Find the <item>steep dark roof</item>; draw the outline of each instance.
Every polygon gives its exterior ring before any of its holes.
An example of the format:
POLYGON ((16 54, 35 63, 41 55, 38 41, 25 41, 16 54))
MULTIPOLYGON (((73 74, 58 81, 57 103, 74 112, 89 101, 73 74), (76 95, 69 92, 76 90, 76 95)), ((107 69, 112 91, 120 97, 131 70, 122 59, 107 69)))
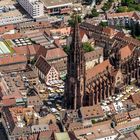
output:
POLYGON ((47 50, 44 46, 40 46, 37 52, 37 59, 41 54, 44 58, 45 56, 46 58, 47 50))
POLYGON ((42 56, 40 56, 37 61, 35 65, 44 75, 48 75, 47 74, 49 71, 51 67, 44 57, 42 56))

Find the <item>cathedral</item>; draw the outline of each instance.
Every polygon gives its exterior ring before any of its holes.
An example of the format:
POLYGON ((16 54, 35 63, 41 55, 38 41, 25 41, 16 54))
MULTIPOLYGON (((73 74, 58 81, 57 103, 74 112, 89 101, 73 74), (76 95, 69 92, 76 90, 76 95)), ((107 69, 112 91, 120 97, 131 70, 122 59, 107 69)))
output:
POLYGON ((84 52, 81 41, 80 36, 79 25, 77 16, 75 16, 75 25, 73 30, 72 39, 70 46, 70 51, 68 55, 67 72, 66 80, 65 85, 65 107, 68 109, 78 109, 82 106, 91 106, 95 104, 97 104, 109 97, 122 91, 125 87, 127 85, 131 84, 132 82, 137 83, 138 83, 140 75, 139 60, 139 49, 135 47, 128 44, 123 44, 125 45, 119 46, 119 45, 111 50, 106 46, 104 52, 105 56, 103 62, 98 64, 92 68, 86 70, 84 52))

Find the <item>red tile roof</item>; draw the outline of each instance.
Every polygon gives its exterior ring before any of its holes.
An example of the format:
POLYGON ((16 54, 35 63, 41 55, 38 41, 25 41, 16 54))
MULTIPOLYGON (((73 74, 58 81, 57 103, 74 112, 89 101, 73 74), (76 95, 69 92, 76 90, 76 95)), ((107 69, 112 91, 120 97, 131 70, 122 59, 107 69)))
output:
POLYGON ((17 54, 26 54, 35 55, 36 53, 35 46, 33 45, 29 45, 27 46, 15 47, 13 48, 17 54))
POLYGON ((90 52, 87 52, 83 55, 85 56, 85 60, 88 62, 89 61, 93 61, 91 60, 97 59, 101 56, 103 55, 103 48, 99 48, 95 50, 90 52))
POLYGON ((45 132, 40 132, 39 135, 39 139, 42 140, 40 139, 44 140, 42 139, 46 140, 44 139, 50 139, 53 133, 52 131, 43 131, 45 132))
POLYGON ((24 35, 20 33, 17 33, 13 34, 6 34, 2 35, 2 38, 5 39, 13 39, 22 38, 23 36, 24 35))
POLYGON ((21 71, 26 70, 26 63, 18 63, 20 64, 7 65, 3 67, 0 67, 0 71, 8 73, 7 72, 21 71))
POLYGON ((0 29, 0 34, 2 34, 6 32, 14 29, 15 27, 12 23, 11 25, 1 26, 0 29))
POLYGON ((54 42, 57 47, 61 46, 60 41, 60 39, 55 39, 54 42))
POLYGON ((36 58, 37 57, 38 58, 41 54, 44 58, 45 56, 46 58, 47 50, 44 46, 40 46, 37 52, 36 58))
POLYGON ((131 56, 132 52, 132 51, 128 45, 120 49, 121 59, 128 58, 126 57, 131 56))
POLYGON ((110 136, 113 134, 114 135, 118 134, 117 133, 113 128, 112 129, 110 124, 112 123, 109 121, 105 121, 100 123, 95 124, 91 127, 86 127, 82 129, 78 129, 74 131, 74 133, 76 137, 77 138, 81 140, 84 140, 82 139, 84 136, 84 139, 89 140, 93 140, 100 139, 105 137, 110 136), (91 135, 86 135, 89 134, 91 135))
POLYGON ((134 93, 136 94, 130 95, 130 97, 132 100, 134 104, 139 105, 140 105, 140 94, 138 93, 134 93))
POLYGON ((108 12, 107 16, 108 18, 119 17, 133 17, 134 12, 124 12, 122 13, 113 13, 109 14, 108 12))
POLYGON ((80 108, 81 114, 83 119, 89 119, 97 117, 98 118, 99 117, 103 117, 104 115, 104 113, 101 107, 101 105, 93 105, 95 106, 82 107, 80 108))
POLYGON ((109 61, 110 60, 106 60, 101 63, 92 68, 87 70, 86 73, 86 80, 92 79, 90 78, 97 76, 95 75, 102 73, 105 69, 106 71, 107 66, 108 68, 112 67, 112 66, 109 61))
POLYGON ((0 65, 14 64, 16 63, 27 62, 27 57, 24 55, 16 54, 10 55, 12 54, 9 54, 5 55, 1 55, 0 58, 1 62, 0 60, 0 65))
POLYGON ((133 110, 129 112, 129 116, 132 120, 134 118, 140 117, 140 109, 138 108, 135 110, 133 110))
POLYGON ((86 34, 85 30, 80 29, 80 37, 82 40, 85 34, 86 34))
POLYGON ((64 49, 59 48, 55 48, 53 49, 47 50, 46 59, 49 60, 56 59, 64 57, 67 57, 67 54, 62 50, 64 49))
POLYGON ((58 125, 54 123, 53 123, 49 125, 49 129, 55 132, 60 132, 58 125))
POLYGON ((128 112, 123 112, 116 114, 114 117, 115 122, 118 123, 128 120, 129 118, 128 112))
MULTIPOLYGON (((103 72, 105 69, 106 71, 107 66, 108 68, 112 67, 112 66, 109 61, 110 60, 106 60, 102 62, 103 63, 98 64, 94 67, 90 69, 89 68, 86 72, 86 79, 87 81, 93 77, 94 77, 99 74, 103 72)), ((121 59, 128 58, 126 57, 131 56, 132 52, 133 51, 131 47, 127 45, 127 46, 124 47, 119 50, 121 55, 121 59)))
POLYGON ((4 99, 0 102, 4 105, 2 106, 11 106, 16 104, 16 102, 15 98, 10 98, 12 99, 4 99))
POLYGON ((122 38, 126 35, 122 32, 118 32, 115 36, 115 38, 122 38))
POLYGON ((8 95, 5 95, 1 98, 4 100, 5 99, 16 98, 14 99, 21 98, 22 98, 22 95, 17 91, 13 92, 12 94, 8 95))
POLYGON ((125 41, 128 43, 130 43, 137 46, 140 46, 140 41, 139 40, 132 37, 124 36, 123 39, 125 41))
POLYGON ((139 20, 140 18, 139 14, 136 12, 135 13, 134 11, 133 16, 136 20, 139 20))
POLYGON ((110 37, 116 34, 117 32, 112 28, 108 27, 104 27, 102 32, 105 34, 109 35, 110 37))

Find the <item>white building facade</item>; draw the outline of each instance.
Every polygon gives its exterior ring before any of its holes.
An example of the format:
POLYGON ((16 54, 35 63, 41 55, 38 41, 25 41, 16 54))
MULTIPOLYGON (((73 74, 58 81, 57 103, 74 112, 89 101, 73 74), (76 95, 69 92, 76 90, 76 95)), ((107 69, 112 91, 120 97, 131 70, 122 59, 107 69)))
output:
POLYGON ((41 17, 44 15, 44 8, 43 3, 42 3, 38 0, 18 0, 18 2, 28 13, 32 18, 36 18, 41 17))

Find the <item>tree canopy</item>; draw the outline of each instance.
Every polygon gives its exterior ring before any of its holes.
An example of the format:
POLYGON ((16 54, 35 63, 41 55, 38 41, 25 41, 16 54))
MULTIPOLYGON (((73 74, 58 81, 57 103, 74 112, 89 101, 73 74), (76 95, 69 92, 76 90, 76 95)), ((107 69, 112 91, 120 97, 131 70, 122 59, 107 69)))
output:
MULTIPOLYGON (((74 15, 72 15, 70 20, 68 20, 68 22, 69 26, 74 27, 75 23, 74 15)), ((78 19, 78 22, 81 23, 81 19, 82 20, 80 15, 77 15, 78 19)))
MULTIPOLYGON (((82 47, 85 52, 90 52, 94 50, 94 49, 89 42, 84 42, 82 45, 82 47)), ((63 50, 68 54, 70 50, 70 46, 67 46, 67 45, 63 47, 63 50)))
POLYGON ((63 48, 64 51, 68 54, 70 50, 70 46, 65 45, 63 48))
POLYGON ((125 6, 129 6, 131 4, 135 4, 137 2, 134 0, 121 0, 122 5, 125 6))
POLYGON ((99 14, 95 8, 93 8, 91 12, 91 16, 94 17, 98 17, 99 15, 99 14))
POLYGON ((108 26, 108 22, 105 22, 101 21, 99 25, 103 26, 104 27, 108 26))
POLYGON ((136 0, 121 0, 121 5, 123 6, 119 6, 117 10, 117 12, 125 12, 136 11, 134 10, 139 11, 140 11, 140 6, 139 2, 138 4, 136 0))
POLYGON ((113 0, 108 0, 108 2, 106 2, 102 8, 102 9, 104 12, 109 10, 111 8, 113 0))
POLYGON ((82 45, 83 48, 85 52, 90 52, 94 50, 90 43, 88 42, 84 42, 82 45))

